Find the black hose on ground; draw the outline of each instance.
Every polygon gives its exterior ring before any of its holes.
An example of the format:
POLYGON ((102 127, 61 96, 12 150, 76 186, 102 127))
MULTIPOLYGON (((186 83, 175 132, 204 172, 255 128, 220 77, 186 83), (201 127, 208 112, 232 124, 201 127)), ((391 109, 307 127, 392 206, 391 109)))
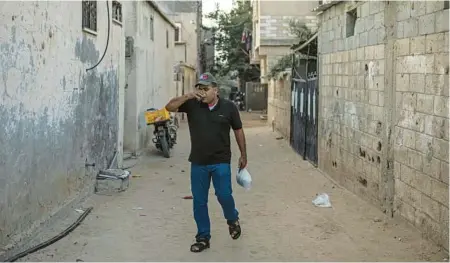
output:
POLYGON ((78 226, 87 216, 93 209, 93 207, 88 207, 84 212, 76 221, 65 230, 56 236, 46 241, 26 250, 9 258, 4 261, 7 262, 14 262, 17 260, 37 251, 46 247, 56 242, 66 236, 78 226))

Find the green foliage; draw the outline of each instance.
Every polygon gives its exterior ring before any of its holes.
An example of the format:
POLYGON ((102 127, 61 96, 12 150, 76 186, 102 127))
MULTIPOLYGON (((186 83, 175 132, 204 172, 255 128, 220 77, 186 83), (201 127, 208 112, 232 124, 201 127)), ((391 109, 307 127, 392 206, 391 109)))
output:
POLYGON ((289 23, 289 29, 290 33, 296 36, 297 40, 302 43, 310 39, 315 33, 316 32, 312 32, 303 22, 296 20, 291 20, 289 23))
POLYGON ((214 27, 215 33, 216 61, 215 68, 212 73, 219 76, 229 76, 233 75, 238 76, 243 80, 249 81, 254 75, 259 73, 259 70, 254 65, 250 65, 250 59, 249 55, 245 50, 245 44, 241 43, 242 32, 246 29, 248 30, 252 28, 252 9, 250 1, 241 0, 237 0, 229 13, 219 10, 217 6, 215 11, 206 16, 216 22, 214 27))
MULTIPOLYGON (((297 20, 291 20, 289 24, 289 29, 290 33, 294 35, 301 44, 309 40, 315 33, 310 30, 304 23, 297 20)), ((268 76, 271 79, 276 77, 279 73, 284 71, 288 68, 292 67, 292 54, 284 56, 278 60, 276 64, 272 67, 270 69, 268 76)))
POLYGON ((272 79, 276 77, 279 73, 284 71, 292 66, 292 57, 291 53, 280 58, 274 66, 272 67, 271 68, 268 74, 269 79, 272 79))

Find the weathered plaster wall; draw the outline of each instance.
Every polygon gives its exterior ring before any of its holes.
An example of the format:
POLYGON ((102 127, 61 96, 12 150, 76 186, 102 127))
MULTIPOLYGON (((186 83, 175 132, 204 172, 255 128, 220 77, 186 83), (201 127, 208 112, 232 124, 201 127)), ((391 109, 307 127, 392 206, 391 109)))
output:
POLYGON ((327 10, 320 16, 319 47, 320 58, 319 129, 319 167, 352 191, 376 205, 389 215, 396 214, 403 216, 433 240, 448 249, 448 64, 448 10, 444 10, 444 2, 377 2, 362 2, 357 8, 357 17, 354 36, 346 37, 346 12, 352 3, 341 3, 327 10))
POLYGON ((81 26, 81 2, 38 2, 1 2, 0 27, 0 71, 2 75, 0 86, 0 186, 0 246, 10 243, 13 236, 29 230, 37 222, 44 220, 67 201, 77 195, 80 190, 93 182, 95 174, 93 168, 85 169, 85 163, 96 163, 95 170, 105 168, 112 159, 120 141, 118 137, 119 123, 119 79, 121 67, 119 56, 124 36, 121 27, 111 25, 111 33, 108 51, 102 63, 94 70, 86 72, 86 69, 97 63, 105 48, 107 37, 107 19, 105 2, 99 2, 98 15, 98 31, 96 36, 83 32, 81 26), (62 16, 60 10, 65 10, 62 16))
POLYGON ((180 81, 175 82, 177 94, 176 92, 175 96, 179 96, 183 95, 183 86, 184 88, 184 94, 194 91, 195 86, 196 74, 195 68, 185 64, 181 64, 180 69, 181 67, 180 81))
POLYGON ((125 121, 124 148, 133 152, 138 151, 150 145, 153 130, 153 126, 146 126, 142 121, 142 115, 145 110, 152 107, 157 108, 163 108, 170 98, 174 96, 176 91, 173 79, 174 49, 174 28, 156 11, 145 1, 139 1, 137 2, 125 2, 122 4, 126 7, 128 18, 128 24, 126 30, 126 36, 134 37, 134 43, 133 54, 126 61, 127 83, 125 109, 125 121), (151 18, 153 18, 153 41, 151 38, 151 18), (168 40, 168 47, 166 40, 168 40))
MULTIPOLYGON (((196 23, 192 23, 192 21, 196 22, 196 13, 173 13, 168 16, 176 23, 181 24, 181 35, 180 42, 184 42, 186 46, 182 45, 176 45, 176 52, 177 56, 175 58, 175 62, 183 61, 190 65, 197 66, 197 40, 196 31, 197 27, 196 23), (185 51, 186 53, 186 60, 185 57, 185 51)), ((174 34, 171 34, 172 39, 174 39, 174 34)))
POLYGON ((281 78, 273 79, 269 80, 268 91, 268 104, 267 115, 268 125, 272 127, 276 130, 280 132, 289 142, 290 138, 290 129, 291 107, 291 78, 289 74, 281 78))

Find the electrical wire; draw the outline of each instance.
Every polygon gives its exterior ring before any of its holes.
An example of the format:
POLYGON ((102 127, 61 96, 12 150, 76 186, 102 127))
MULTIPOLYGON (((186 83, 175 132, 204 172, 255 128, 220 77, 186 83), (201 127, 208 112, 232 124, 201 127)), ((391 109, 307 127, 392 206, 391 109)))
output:
POLYGON ((75 222, 62 232, 56 236, 46 241, 26 250, 7 259, 3 262, 14 262, 17 260, 37 251, 50 245, 56 242, 66 236, 77 227, 81 224, 81 223, 93 209, 93 207, 88 207, 84 212, 75 222))
POLYGON ((101 58, 98 62, 98 63, 93 66, 90 68, 86 69, 86 72, 95 68, 99 65, 104 58, 106 54, 109 44, 111 23, 110 14, 109 4, 107 0, 106 2, 107 8, 108 26, 107 40, 105 49, 103 54, 101 58))

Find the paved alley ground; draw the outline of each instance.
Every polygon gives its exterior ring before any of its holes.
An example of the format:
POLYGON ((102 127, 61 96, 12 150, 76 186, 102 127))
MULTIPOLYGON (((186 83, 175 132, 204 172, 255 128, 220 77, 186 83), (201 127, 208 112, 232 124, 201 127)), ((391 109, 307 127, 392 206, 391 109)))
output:
MULTIPOLYGON (((243 233, 240 239, 235 241, 230 238, 226 224, 212 187, 209 202, 212 230, 211 248, 199 254, 194 254, 189 251, 196 229, 192 214, 192 200, 183 200, 183 196, 190 195, 188 155, 190 148, 187 126, 184 122, 179 132, 179 143, 175 147, 172 159, 165 159, 151 146, 131 171, 140 177, 132 178, 130 187, 127 191, 110 196, 94 194, 83 206, 94 206, 94 210, 76 230, 58 242, 21 260, 26 261, 158 261, 443 261, 447 254, 426 240, 422 239, 420 233, 399 219, 384 223, 382 213, 347 191, 335 185, 311 165, 293 152, 285 140, 276 140, 277 135, 267 127, 261 125, 257 118, 253 118, 252 126, 260 126, 246 129, 248 145, 249 168, 254 180, 254 186, 248 193, 238 186, 233 173, 234 194, 240 213, 243 233), (311 202, 315 195, 323 192, 329 193, 333 208, 315 208, 311 202)), ((235 146, 233 168, 239 155, 235 146)), ((74 221, 79 214, 74 211, 74 217, 68 224, 74 221)))

